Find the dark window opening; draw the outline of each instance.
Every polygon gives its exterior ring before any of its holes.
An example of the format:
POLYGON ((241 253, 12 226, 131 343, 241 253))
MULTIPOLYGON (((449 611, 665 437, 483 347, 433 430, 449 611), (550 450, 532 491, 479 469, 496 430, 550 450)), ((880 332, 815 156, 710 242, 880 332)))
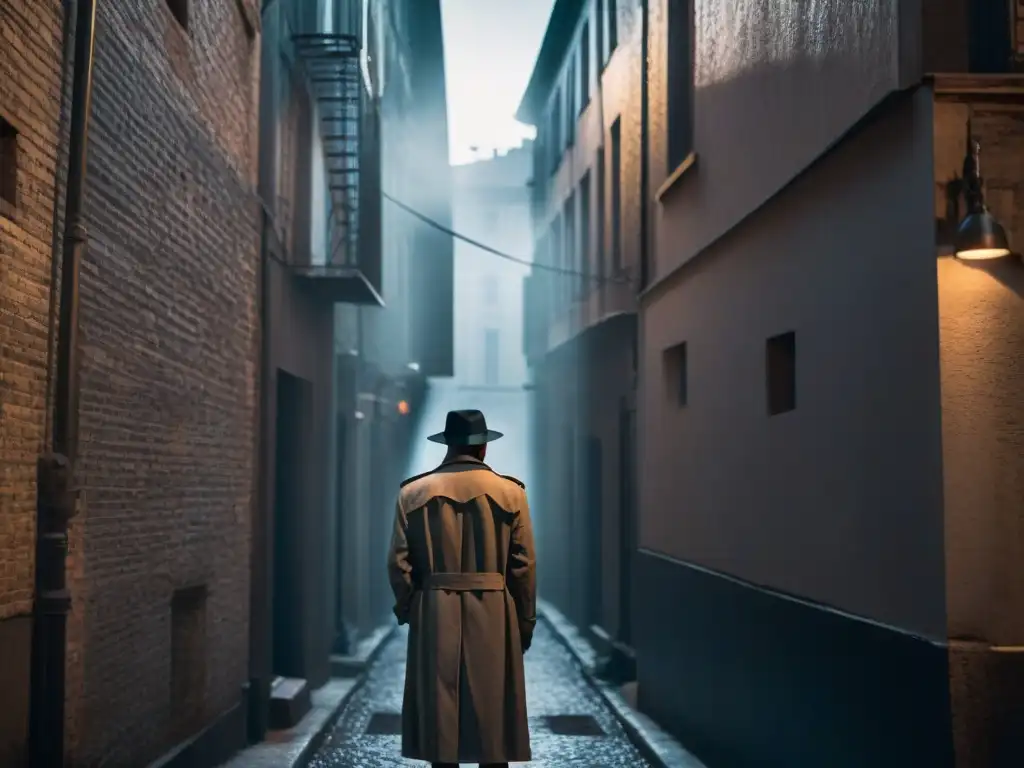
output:
POLYGON ((578 294, 586 295, 593 286, 588 276, 593 274, 591 255, 591 182, 590 171, 587 171, 581 181, 579 202, 580 208, 579 220, 580 224, 580 241, 578 259, 576 269, 581 273, 578 279, 578 294))
POLYGON ((204 584, 176 590, 172 596, 171 615, 171 710, 173 735, 176 740, 187 737, 201 728, 205 720, 204 705, 206 690, 206 610, 207 590, 204 584))
POLYGON ((669 0, 668 13, 668 124, 669 133, 668 148, 668 169, 670 173, 682 163, 693 150, 693 87, 694 73, 693 58, 694 16, 692 0, 669 0))
POLYGON ((970 71, 974 73, 989 74, 1007 74, 1015 70, 1014 33, 1016 3, 1001 3, 988 0, 975 0, 970 3, 968 27, 969 31, 968 50, 970 71))
POLYGON ((606 212, 605 208, 606 196, 606 161, 603 147, 598 150, 596 186, 597 190, 596 213, 597 220, 596 229, 597 236, 595 257, 598 285, 603 284, 606 274, 607 268, 605 251, 606 225, 606 212))
POLYGON ((562 266, 565 271, 563 275, 563 300, 570 303, 574 297, 574 292, 573 288, 576 282, 575 274, 577 259, 576 216, 576 197, 574 193, 569 196, 564 205, 563 216, 563 245, 562 266))
POLYGON ((565 125, 566 147, 573 147, 575 140, 575 133, 577 116, 579 112, 578 106, 579 94, 578 90, 575 86, 577 74, 577 67, 575 61, 571 61, 568 72, 564 91, 565 105, 564 115, 565 125))
POLYGON ((679 407, 684 407, 688 405, 688 350, 686 342, 682 342, 664 352, 664 367, 667 396, 679 407))
POLYGON ((167 5, 175 19, 182 28, 187 30, 189 25, 189 7, 188 0, 167 0, 167 5))
POLYGON ((766 343, 766 384, 769 415, 775 415, 794 410, 796 406, 796 387, 795 332, 789 332, 769 338, 766 343))
POLYGON ((611 178, 610 182, 611 202, 611 250, 613 270, 616 274, 622 270, 621 226, 621 118, 616 118, 611 128, 611 178))
POLYGON ((580 39, 580 88, 581 94, 579 111, 582 113, 590 101, 590 58, 591 40, 589 23, 584 23, 580 39))
POLYGON ((618 28, 618 15, 617 0, 606 0, 605 16, 606 32, 606 46, 604 56, 606 62, 617 47, 618 43, 618 38, 617 34, 618 28))
POLYGON ((18 131, 4 119, 0 118, 0 199, 12 206, 16 206, 17 202, 18 131))

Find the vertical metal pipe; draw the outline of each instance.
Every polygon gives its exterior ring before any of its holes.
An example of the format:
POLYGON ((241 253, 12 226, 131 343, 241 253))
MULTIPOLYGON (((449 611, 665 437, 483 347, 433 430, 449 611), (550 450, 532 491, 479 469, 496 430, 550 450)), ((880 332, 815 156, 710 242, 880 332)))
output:
POLYGON ((649 0, 641 0, 641 89, 640 184, 641 188, 640 203, 640 290, 646 288, 650 279, 649 213, 650 192, 649 187, 649 65, 650 48, 649 41, 649 0))
POLYGON ((79 271, 88 240, 82 214, 87 168, 88 129, 91 112, 92 78, 96 11, 95 0, 81 0, 76 18, 73 86, 68 161, 69 165, 65 207, 65 231, 58 316, 56 373, 51 450, 39 460, 38 469, 36 588, 33 634, 29 742, 31 768, 62 768, 64 761, 66 623, 71 600, 66 587, 66 564, 68 525, 75 513, 74 470, 77 453, 79 388, 78 367, 79 271))

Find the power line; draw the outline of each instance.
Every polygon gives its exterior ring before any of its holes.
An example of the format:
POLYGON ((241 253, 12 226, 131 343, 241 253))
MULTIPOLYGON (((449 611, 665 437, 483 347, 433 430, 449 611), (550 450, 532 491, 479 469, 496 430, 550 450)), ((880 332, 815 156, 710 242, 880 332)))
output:
POLYGON ((451 229, 386 193, 382 191, 382 196, 390 202, 427 225, 446 234, 491 254, 512 262, 533 268, 561 274, 586 278, 599 283, 625 283, 630 282, 625 278, 602 278, 589 273, 538 263, 506 253, 451 229))

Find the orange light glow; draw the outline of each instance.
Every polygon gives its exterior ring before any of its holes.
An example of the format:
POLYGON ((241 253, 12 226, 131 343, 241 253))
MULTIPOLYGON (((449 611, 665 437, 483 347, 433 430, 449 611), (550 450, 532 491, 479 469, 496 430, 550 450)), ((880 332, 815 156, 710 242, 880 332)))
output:
POLYGON ((410 412, 410 407, 407 401, 401 399, 397 405, 398 412, 402 415, 406 415, 410 412))

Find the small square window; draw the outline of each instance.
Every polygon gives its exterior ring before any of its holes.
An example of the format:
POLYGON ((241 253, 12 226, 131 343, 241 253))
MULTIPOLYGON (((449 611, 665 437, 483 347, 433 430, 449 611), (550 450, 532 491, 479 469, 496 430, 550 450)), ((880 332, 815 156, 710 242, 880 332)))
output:
POLYGON ((788 332, 769 338, 766 343, 766 386, 769 415, 776 415, 794 410, 796 406, 796 389, 795 332, 788 332))
POLYGON ((686 341, 665 350, 663 363, 665 377, 666 395, 668 399, 680 408, 688 405, 688 353, 686 341))
POLYGON ((187 30, 189 25, 189 0, 167 0, 167 5, 175 19, 182 28, 187 30))
POLYGON ((4 119, 0 118, 0 199, 12 206, 16 206, 17 202, 18 137, 18 131, 4 119))

